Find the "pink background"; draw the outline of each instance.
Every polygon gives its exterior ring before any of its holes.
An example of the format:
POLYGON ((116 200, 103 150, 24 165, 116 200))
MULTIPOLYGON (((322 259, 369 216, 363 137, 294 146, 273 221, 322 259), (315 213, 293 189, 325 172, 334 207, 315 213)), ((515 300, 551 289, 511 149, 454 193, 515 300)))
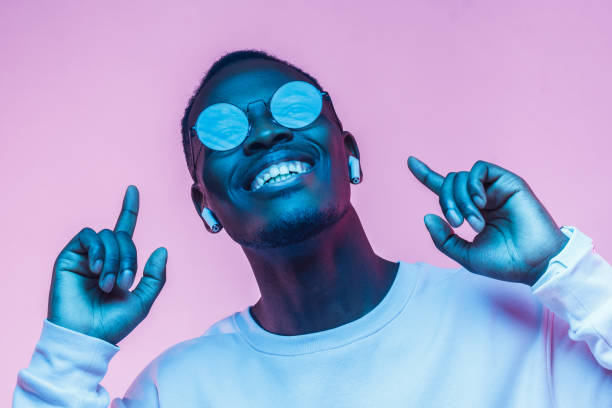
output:
MULTIPOLYGON (((10 401, 18 370, 28 364, 46 314, 52 266, 60 250, 82 227, 113 228, 127 184, 137 184, 141 195, 140 215, 135 235, 140 268, 154 249, 163 245, 169 252, 167 284, 147 319, 122 341, 103 383, 112 397, 121 396, 146 364, 170 345, 202 334, 213 322, 258 300, 258 290, 243 252, 224 232, 214 236, 205 231, 189 198, 190 180, 180 143, 179 122, 188 98, 211 63, 225 52, 243 48, 261 48, 291 61, 317 77, 330 93, 346 129, 355 133, 361 151, 365 182, 353 188, 353 201, 376 252, 392 260, 421 261, 447 267, 459 266, 436 250, 422 221, 428 211, 441 215, 437 197, 414 179, 406 166, 407 155, 415 155, 441 174, 469 169, 477 159, 493 162, 524 177, 559 225, 575 225, 594 240, 597 252, 612 261, 610 239, 612 190, 609 179, 612 119, 612 7, 610 1, 533 1, 495 2, 481 0, 396 2, 315 1, 187 2, 65 2, 4 0, 0 17, 3 74, 0 78, 0 145, 2 281, 0 303, 2 364, 0 394, 10 401)), ((470 240, 475 233, 464 223, 457 232, 470 240)))

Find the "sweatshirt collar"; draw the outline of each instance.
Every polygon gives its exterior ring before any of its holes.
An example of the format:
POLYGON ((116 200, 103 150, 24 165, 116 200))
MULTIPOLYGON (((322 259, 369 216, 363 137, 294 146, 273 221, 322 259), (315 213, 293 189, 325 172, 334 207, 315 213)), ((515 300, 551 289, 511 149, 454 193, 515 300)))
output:
POLYGON ((410 299, 416 285, 416 264, 399 261, 399 267, 393 282, 383 299, 371 310, 360 318, 334 328, 322 331, 300 335, 291 336, 274 334, 265 330, 253 319, 249 307, 233 315, 233 323, 237 331, 246 342, 254 349, 264 353, 278 355, 296 355, 313 353, 341 347, 379 332, 400 314, 410 299))

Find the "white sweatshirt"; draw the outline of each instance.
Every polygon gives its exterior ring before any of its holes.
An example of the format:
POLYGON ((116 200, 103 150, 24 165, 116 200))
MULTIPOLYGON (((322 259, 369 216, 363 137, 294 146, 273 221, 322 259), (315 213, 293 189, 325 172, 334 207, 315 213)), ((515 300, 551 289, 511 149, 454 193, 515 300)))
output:
MULTIPOLYGON (((264 330, 252 318, 248 308, 219 321, 201 336, 172 346, 148 364, 131 385, 123 398, 114 398, 112 407, 429 407, 612 407, 612 267, 594 251, 591 239, 572 226, 560 229, 571 238, 561 252, 551 260, 545 273, 533 287, 478 276, 465 270, 440 268, 421 262, 411 263, 401 262, 395 281, 382 301, 362 318, 332 329, 298 336, 275 335, 264 330)), ((106 372, 108 363, 120 348, 101 340, 44 321, 41 337, 28 367, 19 371, 13 402, 13 408, 38 407, 108 407, 109 394, 99 384, 106 372)))

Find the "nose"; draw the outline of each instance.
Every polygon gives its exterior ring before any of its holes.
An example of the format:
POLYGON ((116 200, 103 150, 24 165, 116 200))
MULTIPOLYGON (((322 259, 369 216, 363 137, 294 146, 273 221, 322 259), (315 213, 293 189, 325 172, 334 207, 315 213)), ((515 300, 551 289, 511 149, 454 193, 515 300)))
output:
POLYGON ((284 127, 274 122, 270 113, 262 101, 249 103, 248 112, 248 117, 251 124, 251 129, 249 134, 243 145, 243 150, 246 155, 250 155, 255 153, 260 150, 265 150, 269 149, 276 144, 286 142, 293 139, 293 134, 290 129, 284 127))

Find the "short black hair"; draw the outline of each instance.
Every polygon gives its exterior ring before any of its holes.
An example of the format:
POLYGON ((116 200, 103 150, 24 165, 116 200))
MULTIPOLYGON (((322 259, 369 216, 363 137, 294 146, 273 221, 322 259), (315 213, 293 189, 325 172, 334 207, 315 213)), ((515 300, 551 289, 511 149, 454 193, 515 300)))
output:
POLYGON ((250 59, 263 59, 279 63, 295 70, 307 77, 322 92, 322 88, 316 78, 315 78, 298 67, 288 62, 270 54, 264 51, 251 49, 249 50, 240 50, 228 53, 216 60, 202 79, 200 84, 189 100, 182 119, 181 123, 182 143, 185 156, 190 173, 194 182, 197 182, 195 171, 195 163, 191 163, 192 159, 192 153, 190 149, 188 122, 188 118, 194 103, 197 96, 214 75, 219 72, 222 68, 235 62, 250 59))

